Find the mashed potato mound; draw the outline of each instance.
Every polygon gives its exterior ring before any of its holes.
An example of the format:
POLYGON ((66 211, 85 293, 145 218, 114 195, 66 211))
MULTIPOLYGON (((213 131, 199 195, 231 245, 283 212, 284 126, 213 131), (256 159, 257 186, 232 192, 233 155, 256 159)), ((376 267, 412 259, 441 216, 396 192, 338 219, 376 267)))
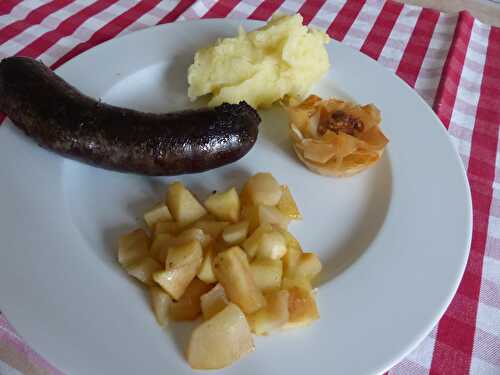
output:
POLYGON ((256 108, 269 106, 286 96, 301 98, 307 94, 313 84, 317 82, 329 69, 329 60, 325 45, 329 42, 329 38, 325 33, 307 28, 302 23, 302 17, 298 14, 291 16, 279 16, 274 18, 264 27, 248 33, 241 28, 237 37, 220 39, 212 46, 198 50, 195 55, 194 62, 188 69, 189 97, 193 100, 208 93, 213 95, 209 103, 211 107, 225 102, 234 103, 244 101, 256 108))

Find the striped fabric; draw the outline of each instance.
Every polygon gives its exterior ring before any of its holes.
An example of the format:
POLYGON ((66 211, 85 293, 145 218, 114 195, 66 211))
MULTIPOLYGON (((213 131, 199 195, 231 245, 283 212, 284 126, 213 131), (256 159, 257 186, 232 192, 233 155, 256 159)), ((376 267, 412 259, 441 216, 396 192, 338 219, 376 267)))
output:
MULTIPOLYGON (((456 295, 441 321, 423 341, 407 358, 390 370, 389 374, 500 374, 500 157, 499 148, 500 106, 500 29, 482 24, 466 12, 451 15, 389 1, 371 0, 364 1, 310 0, 198 0, 165 1, 153 0, 50 0, 0 0, 0 58, 15 55, 36 57, 55 68, 84 51, 111 38, 153 25, 176 21, 203 18, 223 18, 268 20, 274 12, 301 13, 305 22, 327 31, 331 37, 359 50, 394 72, 418 92, 440 117, 463 161, 471 185, 474 213, 472 246, 464 277, 456 295)), ((20 339, 4 317, 0 316, 0 374, 61 374, 56 369, 41 358, 20 339)))

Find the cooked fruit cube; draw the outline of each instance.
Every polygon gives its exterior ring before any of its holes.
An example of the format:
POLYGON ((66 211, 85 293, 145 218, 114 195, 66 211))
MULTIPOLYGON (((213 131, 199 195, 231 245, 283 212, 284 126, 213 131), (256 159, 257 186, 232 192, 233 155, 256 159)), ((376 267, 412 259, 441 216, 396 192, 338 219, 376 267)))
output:
POLYGON ((165 326, 168 322, 168 315, 169 307, 172 301, 169 295, 163 291, 160 287, 154 285, 150 287, 150 295, 151 299, 152 307, 157 321, 160 326, 165 326))
POLYGON ((262 205, 273 206, 277 204, 280 200, 282 193, 281 187, 273 176, 269 173, 258 173, 248 179, 247 185, 248 191, 254 205, 262 205))
POLYGON ((217 281, 214 274, 213 270, 213 266, 214 250, 213 246, 209 246, 206 251, 200 268, 197 275, 198 278, 206 283, 214 283, 217 281))
POLYGON ((168 221, 172 220, 172 217, 168 208, 163 201, 149 211, 144 214, 144 218, 149 228, 154 228, 155 224, 159 222, 168 221))
POLYGON ((249 316, 248 320, 252 331, 253 332, 258 335, 266 335, 273 331, 282 327, 289 321, 289 292, 286 290, 277 290, 265 295, 267 303, 265 307, 253 314, 249 316))
POLYGON ((297 287, 308 291, 312 291, 312 288, 310 280, 305 278, 296 277, 296 276, 292 278, 292 277, 285 276, 284 278, 283 276, 281 287, 288 290, 297 287))
POLYGON ((286 243, 284 237, 278 232, 273 230, 262 234, 261 238, 257 252, 257 257, 261 258, 276 259, 280 259, 286 254, 287 250, 286 243))
POLYGON ((181 232, 184 228, 180 223, 171 221, 168 221, 164 222, 158 222, 154 227, 154 235, 156 236, 160 234, 167 234, 176 235, 181 232))
POLYGON ((188 242, 192 240, 198 240, 202 246, 202 247, 206 247, 212 240, 211 236, 205 233, 202 229, 196 228, 191 228, 182 232, 176 237, 176 241, 177 245, 180 245, 188 242))
POLYGON ((246 313, 252 313, 258 310, 265 305, 265 300, 262 293, 253 280, 252 276, 246 255, 241 248, 235 246, 221 252, 215 257, 213 265, 216 278, 222 285, 230 301, 236 303, 246 313))
POLYGON ((282 328, 293 328, 307 325, 311 323, 315 320, 319 319, 319 315, 315 300, 311 292, 298 287, 292 287, 294 288, 288 289, 289 293, 288 307, 289 315, 289 320, 282 328))
POLYGON ((307 279, 312 280, 321 272, 322 266, 321 262, 319 258, 316 254, 312 253, 303 253, 300 257, 297 265, 295 269, 295 273, 298 277, 307 279))
POLYGON ((217 284, 216 286, 206 293, 202 295, 200 299, 203 318, 206 320, 210 319, 211 317, 224 309, 229 303, 226 295, 224 289, 221 284, 217 284))
POLYGON ((150 241, 148 236, 143 229, 137 229, 120 237, 119 241, 118 256, 118 260, 121 265, 125 268, 131 264, 147 256, 149 252, 149 245, 150 241))
POLYGON ((249 222, 247 221, 241 221, 241 222, 234 224, 228 226, 224 228, 222 235, 223 240, 230 245, 235 245, 240 243, 244 241, 248 234, 249 222))
POLYGON ((287 185, 281 185, 282 193, 281 198, 277 205, 277 207, 282 213, 288 217, 293 220, 299 220, 303 218, 299 210, 295 201, 292 196, 290 191, 287 185))
POLYGON ((282 264, 281 260, 263 259, 255 259, 250 265, 252 276, 257 286, 264 292, 279 289, 281 285, 282 273, 283 273, 282 264))
POLYGON ((245 240, 242 245, 243 248, 247 254, 252 260, 257 254, 263 234, 266 233, 271 232, 273 229, 271 225, 262 225, 257 228, 252 234, 252 235, 245 240))
POLYGON ((197 274, 202 261, 202 247, 198 241, 191 241, 186 244, 179 246, 170 248, 167 255, 166 262, 166 270, 157 272, 152 277, 173 299, 178 300, 182 295, 187 287, 197 274))
POLYGON ((182 296, 178 301, 171 304, 169 310, 169 317, 173 320, 179 321, 184 320, 194 320, 201 314, 200 297, 209 291, 212 286, 203 282, 197 278, 194 278, 187 288, 182 296))
POLYGON ((154 259, 150 257, 146 257, 139 260, 134 263, 130 264, 126 269, 129 275, 130 275, 147 285, 153 285, 153 280, 152 275, 162 269, 161 264, 154 259))
POLYGON ((275 207, 269 206, 265 206, 261 205, 259 208, 259 221, 261 225, 266 224, 273 224, 277 225, 282 228, 286 229, 289 225, 290 219, 279 210, 275 207))
POLYGON ((203 219, 199 221, 192 225, 192 228, 198 228, 204 231, 204 232, 212 237, 212 239, 217 239, 221 234, 224 228, 230 224, 226 221, 222 221, 208 220, 203 219))
POLYGON ((216 369, 226 367, 246 354, 254 350, 253 340, 249 326, 244 314, 237 305, 230 303, 221 311, 208 320, 199 325, 193 332, 187 350, 187 358, 188 362, 193 369, 216 369))
POLYGON ((249 233, 253 233, 256 230, 260 223, 259 222, 259 206, 255 206, 251 205, 253 206, 245 206, 242 208, 241 215, 241 219, 249 222, 249 233))
POLYGON ((214 193, 207 198, 204 203, 206 209, 218 219, 225 221, 237 222, 239 218, 240 208, 240 203, 238 194, 234 187, 225 192, 214 193))
POLYGON ((198 201, 195 197, 181 182, 177 181, 169 185, 166 198, 167 205, 174 219, 182 225, 187 225, 192 223, 204 216, 207 213, 205 209, 198 201))
POLYGON ((172 247, 175 242, 175 237, 170 234, 166 233, 164 234, 160 234, 155 236, 150 250, 151 256, 164 265, 167 254, 169 248, 172 247))

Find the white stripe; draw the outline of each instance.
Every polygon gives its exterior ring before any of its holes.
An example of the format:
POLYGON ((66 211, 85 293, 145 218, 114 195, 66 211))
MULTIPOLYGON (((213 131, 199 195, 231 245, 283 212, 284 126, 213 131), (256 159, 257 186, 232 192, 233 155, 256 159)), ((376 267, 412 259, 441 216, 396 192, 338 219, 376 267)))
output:
POLYGON ((335 2, 331 2, 327 1, 322 7, 316 15, 312 23, 312 25, 325 31, 327 30, 335 18, 342 7, 342 4, 335 2))
MULTIPOLYGON (((475 82, 482 82, 482 69, 479 73, 467 68, 467 63, 465 63, 463 68, 460 80, 458 86, 456 101, 452 114, 449 129, 448 129, 454 143, 457 148, 464 147, 460 144, 464 141, 470 145, 471 141, 472 131, 467 139, 460 139, 459 136, 463 136, 463 132, 460 133, 456 132, 454 124, 458 124, 471 130, 473 129, 475 122, 475 115, 467 114, 463 113, 459 108, 457 111, 457 105, 462 101, 476 108, 479 100, 480 91, 472 91, 464 87, 462 81, 462 77, 467 77, 467 80, 475 82)), ((466 53, 465 60, 467 62, 473 56, 483 69, 485 63, 486 55, 481 55, 474 51, 468 46, 466 53)), ((479 23, 478 21, 474 21, 471 33, 471 38, 477 38, 479 23)), ((467 169, 470 152, 466 155, 465 165, 467 169)))
POLYGON ((77 3, 71 3, 45 18, 40 24, 34 25, 26 29, 20 34, 4 43, 1 48, 0 57, 15 55, 19 51, 45 33, 55 29, 65 20, 85 7, 81 4, 77 3))
POLYGON ((2 28, 12 23, 17 21, 22 20, 30 13, 37 8, 41 6, 46 3, 46 1, 34 0, 32 1, 22 1, 13 8, 10 13, 0 16, 0 24, 2 28))
POLYGON ((356 49, 360 49, 366 39, 368 34, 372 28, 377 18, 380 13, 383 3, 379 2, 366 2, 363 6, 358 15, 351 26, 343 39, 343 43, 344 43, 356 49))
POLYGON ((179 18, 179 20, 197 19, 200 18, 206 14, 212 7, 216 2, 215 0, 201 0, 196 2, 182 14, 179 18))
POLYGON ((378 61, 391 70, 396 70, 400 62, 418 18, 421 10, 417 8, 405 5, 402 10, 393 28, 385 45, 382 50, 378 61))
POLYGON ((242 0, 234 7, 228 15, 227 18, 236 19, 241 19, 241 14, 243 14, 245 19, 246 18, 257 8, 258 4, 256 3, 248 3, 243 0, 242 0))
POLYGON ((167 3, 161 2, 156 6, 152 9, 140 17, 130 25, 120 32, 117 36, 125 35, 125 34, 141 29, 145 27, 149 27, 155 25, 167 14, 176 6, 175 2, 168 1, 167 3))
POLYGON ((24 375, 16 369, 9 366, 7 363, 0 360, 0 374, 3 375, 24 375))
POLYGON ((281 12, 282 13, 289 14, 293 14, 298 12, 298 11, 301 7, 303 5, 301 1, 284 1, 276 11, 275 13, 281 12))
POLYGON ((473 356, 471 360, 471 364, 469 373, 471 374, 492 375, 498 375, 499 371, 499 367, 495 365, 485 361, 475 356, 473 356))

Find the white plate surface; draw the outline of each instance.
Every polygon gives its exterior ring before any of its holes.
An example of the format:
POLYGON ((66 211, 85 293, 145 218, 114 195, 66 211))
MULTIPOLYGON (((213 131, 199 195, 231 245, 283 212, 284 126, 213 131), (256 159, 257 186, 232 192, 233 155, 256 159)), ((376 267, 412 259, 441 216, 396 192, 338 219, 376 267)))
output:
MULTIPOLYGON (((223 374, 369 374, 383 371, 401 359, 428 333, 449 304, 463 273, 471 238, 471 207, 469 190, 463 167, 441 123, 427 105, 398 78, 358 52, 332 41, 328 47, 333 68, 313 91, 325 97, 338 96, 364 103, 373 102, 382 110, 383 130, 391 141, 383 157, 374 168, 351 178, 339 179, 317 176, 298 163, 287 138, 286 120, 279 108, 264 112, 258 143, 241 161, 216 170, 179 178, 200 195, 241 183, 254 172, 269 171, 291 187, 305 219, 290 226, 307 250, 318 252, 325 265, 317 299, 322 319, 310 327, 256 340, 256 351, 226 370, 223 374)), ((0 307, 22 336, 53 364, 69 374, 168 374, 192 373, 182 355, 190 326, 174 324, 164 331, 156 325, 144 292, 126 276, 115 260, 117 236, 137 225, 144 210, 162 198, 166 184, 175 178, 151 178, 105 171, 62 158, 40 148, 9 124, 0 128, 0 236, 2 240, 0 270, 0 307)), ((115 104, 157 112, 184 108, 191 105, 186 98, 186 71, 196 49, 237 31, 237 22, 211 20, 160 26, 122 37, 90 50, 58 69, 58 73, 85 93, 115 104)), ((243 22, 248 29, 258 24, 243 22)))

